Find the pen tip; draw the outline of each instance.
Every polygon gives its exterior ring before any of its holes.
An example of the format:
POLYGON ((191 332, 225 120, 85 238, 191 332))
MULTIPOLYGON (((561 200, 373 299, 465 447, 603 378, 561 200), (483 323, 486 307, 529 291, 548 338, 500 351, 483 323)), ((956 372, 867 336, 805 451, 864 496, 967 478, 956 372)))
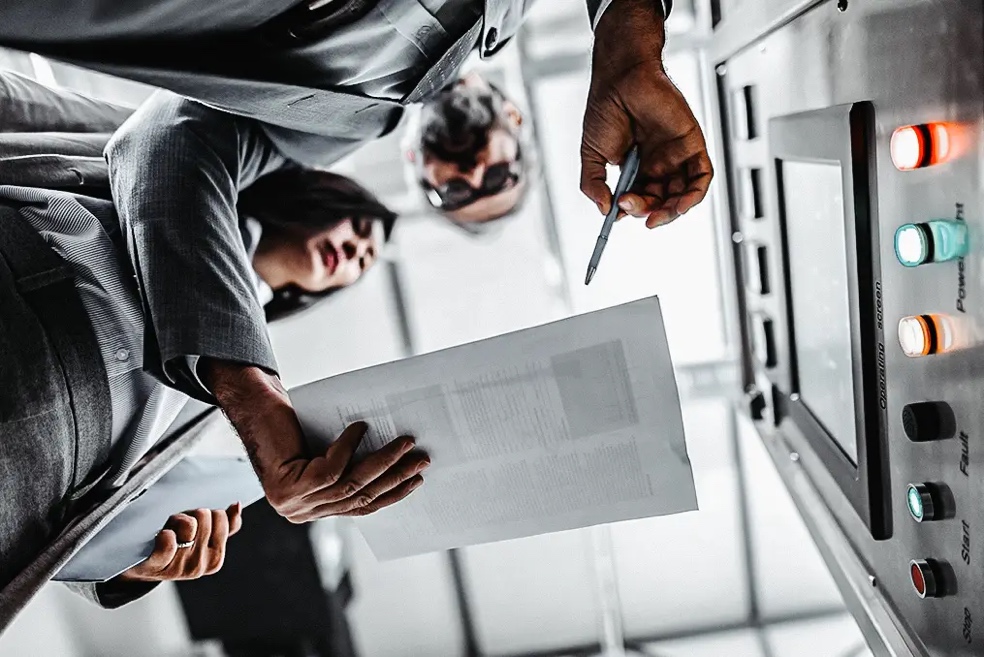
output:
POLYGON ((589 285, 595 273, 596 269, 595 267, 589 267, 587 271, 584 284, 589 285))

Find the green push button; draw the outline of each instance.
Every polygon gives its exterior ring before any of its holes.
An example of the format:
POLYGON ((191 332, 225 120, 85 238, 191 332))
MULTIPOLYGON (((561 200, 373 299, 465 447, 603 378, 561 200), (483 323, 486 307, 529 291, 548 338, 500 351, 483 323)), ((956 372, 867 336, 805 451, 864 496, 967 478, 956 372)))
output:
POLYGON ((906 496, 907 507, 912 518, 917 522, 931 521, 937 519, 940 508, 936 503, 931 485, 923 483, 908 484, 906 496))

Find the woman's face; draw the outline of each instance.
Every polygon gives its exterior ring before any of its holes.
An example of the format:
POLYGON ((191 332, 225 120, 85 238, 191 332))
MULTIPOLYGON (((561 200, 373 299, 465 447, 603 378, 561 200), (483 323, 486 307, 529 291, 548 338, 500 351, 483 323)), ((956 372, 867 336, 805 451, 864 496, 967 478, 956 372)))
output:
MULTIPOLYGON (((332 288, 344 287, 352 284, 375 263, 382 238, 382 221, 364 218, 345 220, 329 228, 314 232, 302 230, 282 231, 270 236, 268 244, 261 244, 264 259, 273 264, 278 271, 277 281, 266 280, 275 289, 284 285, 293 284, 309 292, 319 292, 332 288)), ((269 237, 265 232, 263 238, 269 237)))

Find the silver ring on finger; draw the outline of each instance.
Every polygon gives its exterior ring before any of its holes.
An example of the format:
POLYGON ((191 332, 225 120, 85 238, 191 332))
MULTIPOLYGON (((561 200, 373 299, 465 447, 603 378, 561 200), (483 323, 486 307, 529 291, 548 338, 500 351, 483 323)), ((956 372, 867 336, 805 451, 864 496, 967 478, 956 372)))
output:
POLYGON ((180 542, 176 545, 178 549, 185 549, 193 547, 195 544, 195 540, 194 539, 184 542, 180 542))

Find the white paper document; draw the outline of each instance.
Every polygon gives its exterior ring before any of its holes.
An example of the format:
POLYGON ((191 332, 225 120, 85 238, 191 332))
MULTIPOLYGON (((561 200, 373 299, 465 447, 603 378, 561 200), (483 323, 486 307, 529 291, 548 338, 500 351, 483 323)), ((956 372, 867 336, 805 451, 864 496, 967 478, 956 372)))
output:
POLYGON ((366 420, 371 427, 359 451, 374 450, 399 435, 412 435, 433 462, 423 475, 425 483, 404 501, 356 521, 374 555, 381 560, 616 521, 696 510, 694 481, 686 447, 679 399, 658 300, 654 297, 465 345, 340 375, 294 389, 289 393, 312 450, 322 451, 351 421, 366 420))

